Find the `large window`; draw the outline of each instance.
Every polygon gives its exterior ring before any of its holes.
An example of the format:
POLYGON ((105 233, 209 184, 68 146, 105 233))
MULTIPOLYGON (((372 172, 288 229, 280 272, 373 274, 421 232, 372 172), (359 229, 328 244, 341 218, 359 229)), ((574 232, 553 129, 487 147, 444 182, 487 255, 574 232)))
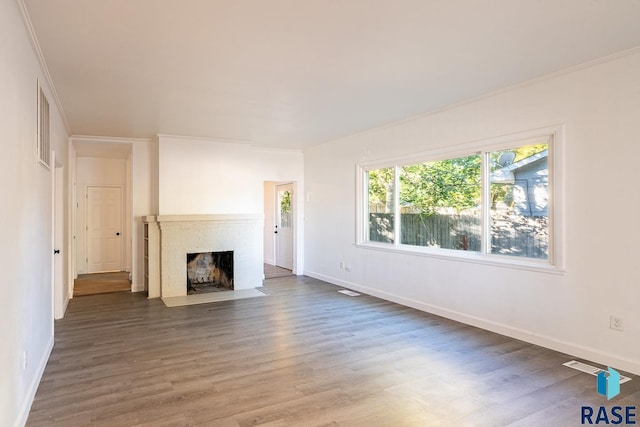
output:
POLYGON ((490 235, 491 239, 490 253, 541 259, 549 259, 549 169, 548 164, 549 148, 548 141, 538 143, 516 146, 508 149, 491 152, 487 154, 490 167, 490 235))
POLYGON ((552 254, 551 233, 551 186, 553 182, 551 156, 555 133, 545 133, 538 136, 499 142, 491 141, 472 145, 468 154, 449 156, 440 154, 432 158, 427 154, 414 159, 360 166, 363 179, 363 191, 360 242, 378 247, 431 253, 452 254, 466 252, 482 256, 500 256, 555 264, 552 254))
POLYGON ((401 244, 476 251, 480 251, 481 159, 480 155, 473 155, 408 165, 399 167, 400 194, 401 244))
POLYGON ((368 200, 367 198, 369 217, 368 240, 376 242, 382 242, 391 243, 395 242, 395 223, 394 219, 395 215, 395 181, 394 168, 383 168, 374 170, 367 171, 368 200))

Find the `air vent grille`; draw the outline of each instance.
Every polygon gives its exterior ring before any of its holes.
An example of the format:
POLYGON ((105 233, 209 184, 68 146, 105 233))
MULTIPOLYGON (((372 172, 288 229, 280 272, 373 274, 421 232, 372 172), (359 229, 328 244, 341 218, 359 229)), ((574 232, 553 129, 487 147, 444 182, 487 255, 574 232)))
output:
POLYGON ((338 292, 348 296, 359 296, 360 294, 356 292, 348 290, 339 290, 338 292))
POLYGON ((50 122, 49 103, 41 87, 38 87, 38 126, 37 130, 38 152, 38 160, 40 164, 47 168, 50 168, 50 159, 51 155, 50 142, 50 122))
MULTIPOLYGON (((563 365, 577 370, 583 372, 596 376, 602 371, 605 371, 603 369, 574 360, 569 362, 563 363, 563 365)), ((621 375, 620 380, 620 384, 627 382, 631 380, 631 378, 627 377, 621 375)))

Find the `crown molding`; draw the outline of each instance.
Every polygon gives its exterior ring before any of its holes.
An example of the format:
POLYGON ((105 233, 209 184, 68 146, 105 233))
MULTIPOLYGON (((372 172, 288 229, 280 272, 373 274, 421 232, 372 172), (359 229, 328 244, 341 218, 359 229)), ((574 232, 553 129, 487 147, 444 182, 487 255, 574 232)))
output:
POLYGON ((292 148, 276 147, 256 145, 252 145, 252 151, 259 152, 268 152, 293 153, 304 154, 304 149, 292 148))
POLYGON ((83 135, 73 135, 68 138, 73 142, 94 142, 113 143, 124 144, 138 142, 151 142, 155 139, 151 138, 139 138, 117 137, 105 136, 83 135))
POLYGON ((188 140, 205 141, 217 143, 248 145, 254 151, 292 153, 298 153, 303 154, 303 149, 293 149, 278 147, 274 147, 258 145, 254 145, 251 141, 239 139, 225 139, 221 138, 199 137, 167 134, 158 134, 157 137, 162 138, 181 139, 188 140))
POLYGON ((186 136, 182 135, 162 134, 157 134, 158 138, 185 139, 183 140, 195 140, 212 142, 221 143, 231 144, 246 145, 250 146, 252 145, 249 140, 235 139, 214 138, 206 137, 186 136))
POLYGON ((70 126, 51 76, 44 56, 39 43, 29 15, 28 10, 23 0, 16 0, 22 15, 24 23, 28 32, 32 47, 38 59, 44 78, 47 83, 48 88, 55 103, 63 122, 68 135, 71 135, 70 126))

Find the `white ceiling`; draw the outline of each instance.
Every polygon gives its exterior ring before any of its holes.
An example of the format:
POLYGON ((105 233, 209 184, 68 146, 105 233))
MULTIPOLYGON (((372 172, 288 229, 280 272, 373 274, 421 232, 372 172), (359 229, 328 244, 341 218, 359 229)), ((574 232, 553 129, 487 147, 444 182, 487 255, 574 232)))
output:
POLYGON ((24 1, 73 134, 140 138, 168 134, 250 141, 256 145, 289 148, 302 148, 451 104, 591 60, 640 45, 640 0, 189 0, 19 0, 24 1))

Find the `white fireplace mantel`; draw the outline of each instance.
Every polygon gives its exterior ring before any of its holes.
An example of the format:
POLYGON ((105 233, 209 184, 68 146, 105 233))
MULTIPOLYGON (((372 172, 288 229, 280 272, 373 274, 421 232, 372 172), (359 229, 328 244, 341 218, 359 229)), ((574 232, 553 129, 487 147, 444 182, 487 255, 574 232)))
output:
POLYGON ((155 228, 156 233, 145 233, 150 237, 157 234, 157 242, 148 241, 149 249, 145 255, 149 257, 148 266, 156 265, 151 257, 158 256, 158 271, 155 275, 150 270, 148 287, 149 297, 170 297, 186 295, 186 253, 234 251, 234 290, 247 289, 258 287, 262 285, 262 263, 263 215, 255 214, 214 214, 210 215, 163 215, 142 217, 147 229, 155 228), (156 280, 151 279, 155 276, 156 280))
POLYGON ((260 220, 261 222, 264 218, 264 215, 252 214, 198 214, 196 215, 159 215, 151 217, 144 217, 147 218, 154 218, 156 222, 160 223, 185 222, 232 221, 260 220))

